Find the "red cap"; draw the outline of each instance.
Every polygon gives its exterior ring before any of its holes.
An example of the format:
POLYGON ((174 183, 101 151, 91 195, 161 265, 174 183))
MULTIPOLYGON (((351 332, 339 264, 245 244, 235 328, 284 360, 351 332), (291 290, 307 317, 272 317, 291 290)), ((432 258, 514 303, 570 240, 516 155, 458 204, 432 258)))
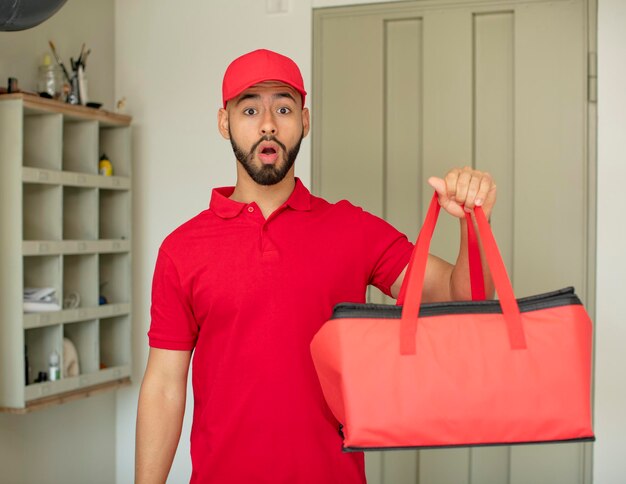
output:
POLYGON ((227 101, 236 97, 249 87, 265 81, 277 81, 282 82, 294 88, 301 94, 303 107, 306 95, 302 76, 298 67, 294 61, 288 57, 269 50, 259 49, 243 55, 234 60, 228 67, 224 75, 222 88, 223 96, 223 104, 225 109, 227 101))

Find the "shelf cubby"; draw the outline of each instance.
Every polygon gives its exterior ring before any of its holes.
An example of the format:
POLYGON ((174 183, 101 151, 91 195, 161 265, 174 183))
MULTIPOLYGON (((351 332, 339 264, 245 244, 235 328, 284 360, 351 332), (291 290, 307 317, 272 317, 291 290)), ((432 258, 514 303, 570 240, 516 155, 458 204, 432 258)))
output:
POLYGON ((105 369, 127 365, 130 365, 131 345, 131 341, 128 336, 130 333, 130 315, 124 315, 122 316, 101 319, 99 323, 100 343, 100 368, 105 369))
POLYGON ((78 294, 80 302, 79 307, 98 307, 99 291, 98 284, 96 275, 98 270, 97 259, 97 255, 92 254, 86 255, 65 255, 63 258, 63 293, 64 299, 74 293, 78 294))
POLYGON ((62 362, 62 332, 60 324, 41 328, 29 329, 25 331, 25 342, 29 365, 30 384, 32 384, 40 372, 49 372, 49 364, 50 356, 55 350, 59 356, 60 362, 62 362))
POLYGON ((70 240, 94 240, 98 239, 98 198, 97 189, 66 186, 63 189, 63 239, 70 240))
POLYGON ((58 185, 37 184, 25 183, 23 186, 22 196, 23 204, 23 240, 61 240, 62 236, 62 228, 61 224, 62 216, 62 187, 58 185))
POLYGON ((63 131, 63 170, 66 171, 93 174, 98 174, 98 162, 99 158, 98 153, 98 123, 95 121, 75 121, 73 120, 64 122, 63 131))
POLYGON ((44 288, 48 287, 56 289, 55 296, 58 300, 60 305, 62 296, 62 286, 61 281, 62 275, 61 256, 55 255, 51 256, 27 256, 23 258, 23 287, 27 288, 44 288))
POLYGON ((66 324, 63 325, 63 336, 71 341, 75 347, 78 355, 80 375, 94 373, 99 370, 99 359, 100 361, 98 339, 99 337, 97 320, 79 322, 66 324))
POLYGON ((117 304, 130 302, 130 255, 127 253, 114 253, 110 254, 99 254, 99 282, 101 286, 101 293, 106 299, 108 304, 117 304))
POLYGON ((115 190, 99 189, 99 237, 102 239, 130 239, 130 219, 131 215, 130 208, 130 193, 126 190, 115 190))
POLYGON ((63 118, 61 114, 32 114, 24 117, 23 162, 23 166, 58 171, 62 169, 63 118))
POLYGON ((131 141, 130 134, 130 128, 116 128, 104 127, 100 129, 99 144, 99 155, 106 154, 113 167, 113 176, 131 177, 131 150, 130 145, 131 141))

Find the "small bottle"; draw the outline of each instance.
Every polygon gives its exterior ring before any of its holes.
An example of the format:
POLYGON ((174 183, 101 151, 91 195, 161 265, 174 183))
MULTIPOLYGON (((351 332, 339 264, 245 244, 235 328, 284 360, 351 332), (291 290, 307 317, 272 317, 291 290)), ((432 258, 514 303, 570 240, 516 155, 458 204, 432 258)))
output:
POLYGON ((105 153, 103 153, 99 161, 99 174, 105 176, 112 176, 113 174, 113 168, 112 164, 105 153))
POLYGON ((66 102, 70 104, 76 105, 81 104, 80 92, 79 88, 78 77, 77 73, 73 73, 70 82, 70 88, 69 93, 67 96, 66 102))
POLYGON ((49 363, 49 380, 52 381, 60 380, 60 368, 59 355, 56 350, 50 354, 49 363))

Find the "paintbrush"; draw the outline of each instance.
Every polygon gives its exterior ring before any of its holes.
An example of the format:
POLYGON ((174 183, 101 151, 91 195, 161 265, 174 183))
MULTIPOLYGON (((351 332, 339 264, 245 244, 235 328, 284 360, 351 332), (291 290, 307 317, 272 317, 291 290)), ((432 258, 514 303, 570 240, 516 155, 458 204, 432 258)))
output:
POLYGON ((85 53, 84 58, 82 60, 82 64, 85 69, 86 67, 86 65, 87 59, 91 52, 91 49, 88 49, 85 53))
POLYGON ((67 70, 64 65, 59 56, 56 50, 55 45, 52 41, 49 41, 49 45, 57 62, 57 64, 61 67, 68 82, 71 82, 71 80, 67 70))
POLYGON ((85 43, 83 43, 81 49, 78 59, 77 64, 82 65, 83 65, 82 60, 83 62, 83 58, 85 51, 85 47, 86 47, 85 43))

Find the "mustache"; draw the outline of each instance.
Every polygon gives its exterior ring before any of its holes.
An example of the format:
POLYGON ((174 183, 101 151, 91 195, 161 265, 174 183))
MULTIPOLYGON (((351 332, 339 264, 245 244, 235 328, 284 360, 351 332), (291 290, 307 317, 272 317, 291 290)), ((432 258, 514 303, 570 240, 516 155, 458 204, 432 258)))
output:
POLYGON ((275 137, 276 136, 270 135, 266 135, 262 137, 251 147, 250 153, 254 153, 262 142, 274 142, 286 153, 287 151, 286 146, 275 137))

